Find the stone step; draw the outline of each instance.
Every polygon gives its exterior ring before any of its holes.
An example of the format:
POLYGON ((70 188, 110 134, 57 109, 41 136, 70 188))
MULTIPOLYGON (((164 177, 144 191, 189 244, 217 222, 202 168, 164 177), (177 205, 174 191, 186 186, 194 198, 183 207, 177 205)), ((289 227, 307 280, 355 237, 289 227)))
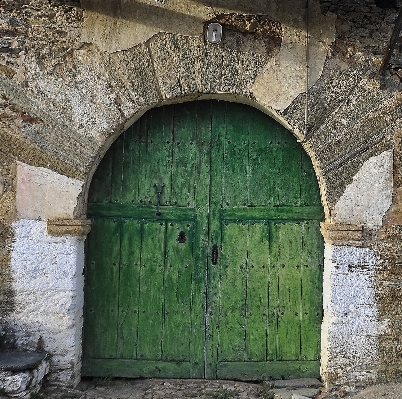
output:
POLYGON ((321 383, 318 379, 312 378, 299 378, 301 379, 280 380, 276 380, 272 381, 272 386, 275 388, 318 388, 323 386, 322 381, 321 383))
POLYGON ((286 388, 276 389, 275 388, 271 390, 274 392, 274 398, 277 399, 302 399, 306 398, 309 399, 313 399, 318 395, 320 394, 320 390, 317 388, 296 388, 284 389, 286 388))
POLYGON ((22 351, 15 351, 13 352, 4 352, 0 353, 0 391, 9 397, 22 398, 29 397, 31 393, 35 393, 39 391, 43 378, 49 371, 50 366, 46 353, 22 351))

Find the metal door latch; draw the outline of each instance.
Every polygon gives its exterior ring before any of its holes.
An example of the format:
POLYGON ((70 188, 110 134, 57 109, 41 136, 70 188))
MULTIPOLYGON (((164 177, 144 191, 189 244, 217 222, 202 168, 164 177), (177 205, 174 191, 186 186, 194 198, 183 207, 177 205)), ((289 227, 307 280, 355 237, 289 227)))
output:
POLYGON ((164 184, 161 186, 159 188, 157 184, 154 185, 154 186, 156 190, 157 198, 157 210, 156 215, 159 216, 161 215, 160 208, 161 201, 161 197, 163 193, 165 185, 164 184))
POLYGON ((212 247, 212 255, 211 257, 212 265, 216 265, 218 263, 219 247, 217 244, 214 244, 212 247))

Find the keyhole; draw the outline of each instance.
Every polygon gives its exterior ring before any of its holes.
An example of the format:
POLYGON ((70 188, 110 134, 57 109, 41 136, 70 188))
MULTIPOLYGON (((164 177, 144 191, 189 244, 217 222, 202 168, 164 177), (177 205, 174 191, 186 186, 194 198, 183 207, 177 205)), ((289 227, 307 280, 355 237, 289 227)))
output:
POLYGON ((186 235, 184 231, 180 231, 177 239, 178 243, 185 243, 186 241, 186 235))

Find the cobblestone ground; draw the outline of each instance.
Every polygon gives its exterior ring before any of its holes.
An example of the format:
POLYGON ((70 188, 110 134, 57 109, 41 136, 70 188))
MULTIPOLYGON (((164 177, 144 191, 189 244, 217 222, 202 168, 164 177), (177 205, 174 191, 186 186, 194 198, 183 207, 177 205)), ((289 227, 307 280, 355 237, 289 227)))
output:
POLYGON ((236 381, 210 380, 153 379, 99 379, 84 379, 75 390, 59 390, 55 388, 44 388, 37 394, 32 395, 31 399, 167 399, 183 399, 187 398, 210 399, 245 399, 288 399, 297 398, 330 399, 348 398, 359 399, 378 399, 382 398, 393 399, 402 399, 402 384, 377 385, 364 389, 360 389, 347 386, 328 391, 322 387, 317 389, 303 388, 296 390, 288 388, 277 389, 270 383, 248 383, 236 381))

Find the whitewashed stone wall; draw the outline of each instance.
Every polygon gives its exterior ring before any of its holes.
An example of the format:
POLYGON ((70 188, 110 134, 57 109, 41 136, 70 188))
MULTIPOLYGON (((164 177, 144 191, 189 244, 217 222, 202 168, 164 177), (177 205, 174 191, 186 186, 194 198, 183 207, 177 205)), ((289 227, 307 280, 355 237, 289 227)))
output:
POLYGON ((341 384, 362 379, 375 382, 376 376, 372 366, 378 362, 378 341, 379 323, 377 317, 377 307, 375 295, 375 268, 377 260, 373 251, 369 249, 344 246, 335 246, 326 244, 325 251, 324 291, 323 299, 324 315, 322 329, 322 374, 331 379, 336 378, 341 384))
POLYGON ((373 365, 379 364, 379 338, 383 327, 379 315, 376 293, 377 282, 376 272, 380 261, 372 249, 365 247, 363 229, 374 231, 382 226, 384 218, 392 203, 393 185, 393 153, 389 150, 367 160, 353 178, 334 208, 334 222, 340 225, 341 236, 337 237, 339 243, 329 242, 325 243, 323 294, 324 317, 322 327, 322 361, 321 368, 324 379, 341 383, 356 381, 376 382, 378 375, 373 365))
POLYGON ((51 362, 52 370, 51 379, 67 383, 76 382, 79 377, 79 364, 81 353, 81 340, 83 297, 83 277, 84 251, 83 240, 78 237, 69 236, 61 237, 54 237, 47 235, 45 221, 23 219, 13 224, 15 235, 11 263, 14 280, 13 285, 16 295, 16 310, 12 317, 12 325, 17 337, 17 345, 22 348, 35 349, 39 346, 43 348, 52 355, 51 362))
POLYGON ((42 348, 51 355, 51 367, 50 380, 69 385, 75 385, 80 379, 80 368, 82 332, 84 243, 83 237, 70 235, 60 236, 49 235, 47 231, 47 220, 53 218, 68 217, 72 218, 82 183, 76 180, 65 177, 44 168, 35 167, 19 163, 17 174, 17 209, 20 219, 13 223, 14 237, 11 260, 11 267, 13 279, 13 288, 15 295, 15 310, 9 320, 15 334, 17 347, 27 349, 42 348))

